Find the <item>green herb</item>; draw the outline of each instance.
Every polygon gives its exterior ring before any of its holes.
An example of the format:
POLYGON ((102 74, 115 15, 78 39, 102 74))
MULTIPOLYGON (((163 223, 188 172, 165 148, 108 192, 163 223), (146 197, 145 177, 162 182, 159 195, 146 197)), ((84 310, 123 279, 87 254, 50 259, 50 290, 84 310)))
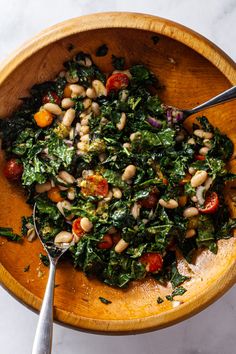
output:
POLYGON ((114 69, 118 70, 122 70, 124 69, 125 61, 124 57, 117 57, 114 55, 112 55, 112 64, 114 68, 114 69))
POLYGON ((0 236, 4 236, 5 237, 10 241, 18 242, 22 240, 22 237, 14 233, 12 228, 2 227, 0 227, 0 236))
POLYGON ((113 303, 111 301, 106 299, 103 297, 99 297, 99 299, 102 303, 107 305, 113 303))
POLYGON ((39 256, 40 259, 44 265, 48 267, 50 263, 49 259, 47 255, 42 255, 44 254, 40 253, 39 256))
POLYGON ((106 44, 104 44, 99 47, 98 48, 96 51, 96 55, 97 57, 101 57, 106 56, 108 52, 108 48, 106 44))
POLYGON ((191 279, 190 278, 179 273, 176 262, 173 262, 171 268, 171 277, 170 281, 174 289, 175 288, 177 287, 187 280, 191 279))
POLYGON ((157 303, 160 304, 164 302, 164 300, 160 297, 157 298, 157 303))
POLYGON ((28 272, 30 268, 30 265, 28 265, 24 267, 23 272, 28 272))
POLYGON ((187 291, 184 287, 180 286, 176 288, 175 288, 171 295, 167 295, 166 298, 167 300, 172 301, 173 301, 175 296, 181 296, 187 291))

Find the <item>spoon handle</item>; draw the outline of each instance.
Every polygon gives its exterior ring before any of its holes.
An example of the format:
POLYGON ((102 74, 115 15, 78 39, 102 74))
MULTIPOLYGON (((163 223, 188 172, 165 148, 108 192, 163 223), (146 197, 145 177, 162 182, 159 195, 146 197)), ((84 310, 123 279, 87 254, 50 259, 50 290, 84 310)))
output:
POLYGON ((56 266, 56 262, 50 261, 50 265, 49 276, 43 301, 40 313, 34 341, 33 345, 32 354, 51 354, 52 340, 53 318, 53 306, 54 290, 54 286, 56 266))
POLYGON ((210 107, 222 103, 229 101, 233 99, 236 99, 236 86, 233 86, 233 87, 225 91, 209 100, 193 108, 194 109, 183 111, 187 113, 187 116, 191 115, 210 107))

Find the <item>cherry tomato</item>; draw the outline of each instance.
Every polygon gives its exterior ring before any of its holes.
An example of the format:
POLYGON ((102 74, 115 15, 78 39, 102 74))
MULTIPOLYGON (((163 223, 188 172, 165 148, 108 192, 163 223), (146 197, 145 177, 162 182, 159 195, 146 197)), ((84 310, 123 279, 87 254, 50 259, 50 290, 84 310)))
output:
POLYGON ((87 176, 85 180, 85 181, 82 182, 81 192, 85 195, 100 196, 101 196, 105 197, 108 193, 108 184, 107 180, 100 175, 94 175, 90 176, 87 176))
POLYGON ((140 200, 139 203, 142 207, 149 209, 150 209, 154 208, 157 204, 158 200, 157 192, 153 191, 151 191, 147 197, 140 200))
POLYGON ((216 192, 212 192, 212 193, 208 195, 205 201, 204 206, 203 208, 199 208, 200 213, 207 214, 211 214, 215 213, 218 208, 219 204, 219 200, 218 196, 216 192))
POLYGON ((51 113, 46 110, 43 109, 34 114, 34 120, 35 120, 37 125, 42 128, 46 127, 52 124, 53 120, 53 117, 51 113))
POLYGON ((155 272, 161 270, 163 265, 163 260, 162 256, 158 253, 144 253, 139 259, 139 260, 142 264, 146 265, 146 271, 149 272, 155 272))
POLYGON ((112 238, 109 234, 105 234, 103 237, 103 239, 98 243, 97 247, 100 249, 109 249, 113 246, 113 242, 112 238))
POLYGON ((107 80, 106 85, 107 92, 108 94, 112 91, 117 91, 126 88, 129 84, 129 79, 127 75, 123 73, 114 73, 116 74, 112 74, 107 80))
POLYGON ((205 156, 204 155, 196 154, 194 156, 195 160, 203 160, 201 161, 205 160, 205 156))
POLYGON ((9 180, 14 181, 18 180, 21 178, 23 171, 23 166, 17 159, 13 158, 9 160, 8 160, 5 165, 3 171, 4 176, 9 180))
POLYGON ((42 100, 43 104, 50 103, 54 103, 58 105, 60 105, 61 101, 61 100, 57 94, 55 92, 51 91, 49 92, 48 93, 48 94, 44 96, 42 100))
POLYGON ((72 232, 75 237, 81 238, 85 232, 82 228, 80 224, 82 218, 78 218, 74 220, 72 224, 72 232))
POLYGON ((47 194, 49 199, 54 202, 57 203, 62 201, 65 199, 61 196, 60 191, 60 190, 57 186, 52 188, 47 192, 47 194))

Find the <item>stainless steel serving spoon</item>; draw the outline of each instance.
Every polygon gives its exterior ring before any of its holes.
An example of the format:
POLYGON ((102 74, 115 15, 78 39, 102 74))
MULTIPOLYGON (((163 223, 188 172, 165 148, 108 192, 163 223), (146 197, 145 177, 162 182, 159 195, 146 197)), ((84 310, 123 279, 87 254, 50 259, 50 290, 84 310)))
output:
POLYGON ((170 107, 166 106, 166 109, 167 119, 169 118, 170 121, 178 122, 182 122, 191 115, 192 115, 207 108, 230 101, 234 99, 236 99, 236 86, 234 86, 229 89, 223 92, 203 103, 191 109, 184 110, 178 109, 180 108, 170 107), (174 113, 174 119, 173 116, 173 111, 174 113))
POLYGON ((73 241, 69 244, 62 244, 60 247, 55 245, 53 242, 45 244, 41 238, 40 231, 37 225, 37 217, 36 212, 37 206, 35 203, 33 210, 33 214, 34 226, 36 233, 48 255, 50 263, 49 274, 48 280, 40 313, 37 327, 34 341, 33 345, 32 354, 51 354, 52 340, 53 318, 53 307, 55 274, 56 268, 58 261, 62 255, 66 252, 71 245, 73 245, 73 241))

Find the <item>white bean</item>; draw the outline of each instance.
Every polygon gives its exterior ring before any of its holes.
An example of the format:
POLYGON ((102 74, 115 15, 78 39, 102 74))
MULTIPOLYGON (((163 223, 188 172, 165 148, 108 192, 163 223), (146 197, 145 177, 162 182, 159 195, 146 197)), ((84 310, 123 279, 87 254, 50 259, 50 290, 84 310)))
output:
POLYGON ((196 169, 192 167, 189 167, 188 172, 192 175, 194 175, 196 173, 196 169))
POLYGON ((125 102, 127 99, 129 94, 128 90, 123 90, 122 89, 121 94, 120 100, 123 102, 125 102))
POLYGON ((107 95, 107 91, 106 88, 103 83, 99 80, 93 80, 92 83, 92 87, 93 87, 95 91, 97 96, 99 97, 101 96, 105 96, 107 95))
POLYGON ((83 217, 80 222, 80 225, 82 229, 86 232, 92 231, 90 230, 94 227, 93 226, 92 222, 86 217, 83 217))
POLYGON ((82 173, 82 177, 85 178, 89 176, 90 176, 94 175, 94 171, 92 170, 83 170, 82 173))
POLYGON ((54 242, 56 244, 65 243, 69 243, 73 240, 73 236, 72 233, 66 231, 62 231, 58 233, 55 237, 54 242))
POLYGON ((198 199, 197 196, 193 196, 192 195, 191 200, 196 203, 197 201, 198 203, 198 199))
POLYGON ((128 244, 124 239, 121 238, 117 244, 116 243, 115 249, 114 249, 116 253, 121 253, 129 246, 129 242, 128 244))
POLYGON ((122 175, 122 180, 125 181, 129 180, 135 176, 136 172, 136 167, 133 165, 128 165, 125 169, 122 175))
POLYGON ((139 217, 140 213, 141 205, 137 203, 134 203, 134 204, 131 210, 131 213, 135 220, 136 219, 139 217))
POLYGON ((86 96, 91 99, 95 99, 97 97, 96 92, 94 88, 89 88, 91 87, 87 88, 86 92, 86 96))
POLYGON ((197 144, 196 143, 194 139, 195 138, 192 138, 188 139, 187 143, 193 145, 197 144))
POLYGON ((203 138, 208 139, 212 139, 213 137, 213 133, 209 132, 205 132, 204 130, 203 134, 203 138))
POLYGON ((61 108, 56 104, 54 103, 48 103, 44 104, 43 108, 49 112, 55 115, 60 115, 62 112, 61 108))
POLYGON ((135 132, 130 135, 130 140, 133 141, 134 141, 134 139, 141 133, 137 132, 135 132))
POLYGON ((99 161, 102 162, 106 160, 106 154, 104 153, 102 153, 98 155, 99 161))
POLYGON ((82 118, 80 124, 82 125, 80 126, 84 126, 88 125, 90 117, 90 115, 88 115, 82 118))
POLYGON ((90 98, 85 98, 83 101, 83 105, 85 110, 86 109, 90 107, 92 103, 92 100, 90 98))
POLYGON ((76 97, 79 96, 85 97, 86 95, 84 87, 80 85, 72 84, 73 85, 69 85, 69 87, 74 97, 75 94, 76 97))
POLYGON ((124 143, 123 146, 124 148, 129 149, 131 148, 131 144, 129 143, 124 143))
POLYGON ((89 134, 86 134, 82 136, 80 140, 83 142, 87 142, 88 144, 89 138, 89 134))
POLYGON ((72 175, 65 171, 60 171, 58 175, 62 180, 69 184, 71 184, 75 183, 75 179, 72 175))
POLYGON ((74 200, 76 196, 75 192, 75 188, 69 188, 67 194, 67 198, 70 200, 74 200))
POLYGON ((183 213, 183 216, 186 218, 190 218, 199 214, 199 212, 197 208, 193 207, 188 207, 190 208, 186 208, 183 213))
POLYGON ((185 238, 190 238, 196 235, 196 230, 194 229, 190 229, 186 231, 185 238))
POLYGON ((87 125, 83 125, 85 126, 81 126, 80 133, 81 136, 89 133, 89 126, 87 125))
POLYGON ((33 226, 32 228, 30 228, 27 232, 27 239, 30 243, 31 242, 35 239, 36 239, 36 232, 33 226))
POLYGON ((65 216, 64 209, 68 210, 69 211, 71 210, 72 206, 70 202, 66 200, 65 200, 61 202, 59 202, 57 203, 57 207, 59 211, 60 211, 63 216, 65 216))
POLYGON ((120 131, 124 129, 126 122, 126 114, 123 112, 122 111, 120 120, 116 125, 117 129, 120 131))
POLYGON ((98 103, 96 102, 92 102, 91 109, 95 116, 98 116, 100 113, 100 108, 98 103))
POLYGON ((202 147, 199 151, 200 155, 204 155, 203 156, 207 155, 207 153, 208 153, 210 149, 207 147, 202 147))
POLYGON ((75 110, 73 108, 69 108, 66 112, 62 120, 62 124, 66 126, 66 127, 70 127, 75 117, 75 110))
POLYGON ((201 129, 198 129, 194 130, 193 134, 198 137, 203 138, 203 133, 205 132, 201 129))
POLYGON ((61 106, 65 109, 72 108, 75 104, 75 102, 70 98, 64 98, 61 102, 61 106))
POLYGON ((206 191, 209 189, 213 181, 212 177, 208 177, 205 182, 204 185, 206 191))
POLYGON ((116 187, 112 188, 114 198, 118 199, 122 198, 122 193, 120 189, 116 187))
POLYGON ((191 179, 191 186, 194 187, 194 188, 199 186, 205 182, 208 176, 208 173, 207 172, 203 170, 200 170, 195 173, 195 174, 191 179))
POLYGON ((77 145, 78 150, 81 151, 87 151, 88 149, 88 144, 85 142, 78 142, 77 145))
POLYGON ((159 204, 165 208, 170 209, 174 209, 178 207, 178 202, 176 200, 172 199, 171 199, 167 201, 166 201, 161 198, 159 201, 159 204))
POLYGON ((204 139, 203 142, 204 145, 210 149, 212 146, 211 140, 209 139, 204 139))
POLYGON ((46 182, 42 184, 37 184, 35 185, 35 189, 37 193, 43 193, 49 191, 52 187, 51 182, 47 181, 49 182, 46 182))
POLYGON ((104 201, 110 201, 112 199, 113 195, 113 194, 110 190, 107 195, 104 199, 104 201))

